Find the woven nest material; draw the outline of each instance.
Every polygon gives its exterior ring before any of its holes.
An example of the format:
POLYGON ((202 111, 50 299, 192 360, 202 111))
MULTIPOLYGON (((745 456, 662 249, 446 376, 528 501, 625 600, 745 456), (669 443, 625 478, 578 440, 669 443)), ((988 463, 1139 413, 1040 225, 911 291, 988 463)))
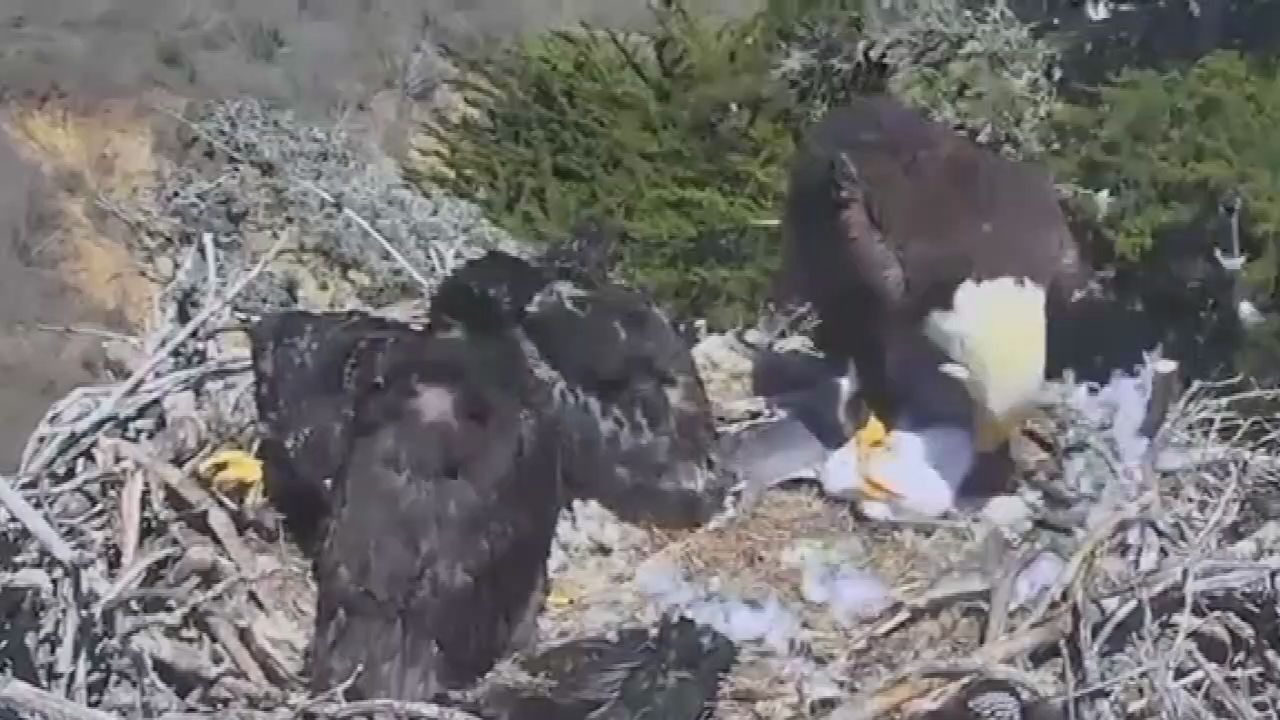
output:
MULTIPOLYGON (((1228 387, 1197 386, 1176 404, 1154 446, 1139 462, 1125 462, 1104 422, 1080 415, 1081 388, 1065 385, 1040 431, 1051 439, 1018 495, 968 515, 924 525, 876 525, 806 487, 774 489, 748 511, 693 532, 663 533, 626 526, 592 503, 577 503, 564 514, 551 561, 553 592, 540 622, 544 644, 654 621, 663 610, 681 609, 729 634, 743 650, 715 711, 719 718, 891 717, 931 707, 973 675, 1001 677, 1038 696, 1073 701, 1077 717, 1269 717, 1280 707, 1280 624, 1277 620, 1280 521, 1267 499, 1279 496, 1270 416, 1241 414, 1242 403, 1274 403, 1277 393, 1227 394, 1228 387), (820 565, 847 573, 857 599, 820 598, 814 568, 820 565)), ((321 717, 355 717, 377 710, 408 717, 466 717, 447 708, 379 701, 345 705, 307 692, 303 676, 315 592, 305 563, 273 521, 206 487, 193 470, 218 445, 252 442, 253 409, 247 357, 210 329, 231 321, 224 305, 244 280, 222 292, 184 293, 193 320, 179 325, 169 296, 128 377, 115 384, 79 390, 55 406, 30 441, 18 476, 0 481, 0 520, 4 543, 0 598, 8 624, 4 655, 14 679, 0 684, 0 703, 30 717, 84 718, 157 717, 284 718, 305 709, 321 717)))

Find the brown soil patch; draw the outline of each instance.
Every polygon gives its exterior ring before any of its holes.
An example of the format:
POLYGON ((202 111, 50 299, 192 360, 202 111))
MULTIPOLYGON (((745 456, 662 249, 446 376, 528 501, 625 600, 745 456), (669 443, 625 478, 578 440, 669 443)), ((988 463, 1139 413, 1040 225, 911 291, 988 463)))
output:
POLYGON ((142 275, 127 246, 119 239, 106 236, 94 219, 103 212, 96 206, 99 198, 123 204, 152 186, 156 164, 150 129, 136 101, 115 101, 97 106, 90 112, 76 112, 56 102, 12 109, 5 128, 22 154, 58 183, 53 201, 61 216, 56 252, 61 276, 95 309, 123 318, 129 327, 140 328, 149 316, 155 286, 142 275))
POLYGON ((97 206, 100 198, 124 207, 153 183, 155 164, 149 127, 137 103, 115 103, 74 110, 56 100, 33 105, 18 105, 0 109, 0 149, 6 177, 0 231, 0 260, 3 272, 0 317, 0 370, 7 380, 0 399, 0 473, 16 469, 28 437, 50 406, 74 387, 107 380, 107 356, 101 336, 81 329, 141 332, 148 319, 155 287, 144 278, 126 243, 127 235, 106 225, 111 215, 97 206))

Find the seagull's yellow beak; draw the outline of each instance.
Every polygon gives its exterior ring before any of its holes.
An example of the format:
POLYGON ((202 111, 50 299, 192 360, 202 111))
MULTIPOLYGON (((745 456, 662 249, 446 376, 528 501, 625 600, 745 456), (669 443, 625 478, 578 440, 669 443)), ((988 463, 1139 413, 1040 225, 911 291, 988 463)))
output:
MULTIPOLYGON (((856 448, 859 468, 867 468, 871 459, 875 454, 890 452, 885 443, 888 435, 886 428, 879 418, 872 413, 863 427, 856 431, 852 440, 856 448)), ((887 502, 900 498, 901 494, 894 490, 890 484, 864 473, 855 484, 856 492, 865 498, 876 501, 887 502)))

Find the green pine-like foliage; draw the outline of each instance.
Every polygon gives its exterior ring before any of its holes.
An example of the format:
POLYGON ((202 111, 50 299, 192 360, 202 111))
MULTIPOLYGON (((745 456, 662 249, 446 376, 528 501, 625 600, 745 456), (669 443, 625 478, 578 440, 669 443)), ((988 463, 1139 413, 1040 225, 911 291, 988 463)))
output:
POLYGON ((481 58, 461 59, 467 80, 462 89, 473 112, 426 129, 444 160, 436 170, 423 170, 420 179, 479 203, 493 220, 517 236, 533 240, 562 238, 583 216, 594 215, 619 223, 625 232, 620 271, 626 279, 648 288, 678 315, 706 317, 712 327, 723 328, 754 318, 778 267, 781 240, 775 222, 785 186, 785 171, 798 127, 770 73, 770 12, 727 23, 714 23, 674 6, 656 11, 657 30, 637 35, 589 28, 548 33, 481 58))
POLYGON ((1218 203, 1231 192, 1238 192, 1245 202, 1247 236, 1255 251, 1246 275, 1255 286, 1273 293, 1277 288, 1277 242, 1280 238, 1280 77, 1273 61, 1250 60, 1233 51, 1210 53, 1188 69, 1171 71, 1125 70, 1097 90, 1094 104, 1065 106, 1057 118, 1061 146, 1055 161, 1058 176, 1094 190, 1108 189, 1114 199, 1099 228, 1122 259, 1139 259, 1163 233, 1194 227, 1215 214, 1218 203))

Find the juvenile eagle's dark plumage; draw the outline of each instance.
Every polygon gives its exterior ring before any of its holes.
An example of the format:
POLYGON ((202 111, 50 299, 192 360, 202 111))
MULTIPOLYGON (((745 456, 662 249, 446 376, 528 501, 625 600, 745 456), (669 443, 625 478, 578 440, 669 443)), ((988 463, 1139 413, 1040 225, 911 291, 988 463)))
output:
POLYGON ((251 331, 267 492, 315 563, 319 594, 312 673, 317 690, 346 680, 359 664, 365 666, 350 694, 418 700, 471 683, 509 651, 528 642, 545 591, 545 565, 558 511, 572 494, 597 498, 628 518, 678 526, 700 522, 719 506, 722 486, 708 481, 715 469, 710 408, 688 352, 660 311, 644 295, 493 251, 446 277, 432 299, 429 324, 416 326, 359 313, 282 313, 266 318, 251 331))
POLYGON ((312 652, 312 683, 322 689, 345 681, 362 665, 350 695, 426 700, 444 690, 469 684, 508 651, 530 640, 545 586, 545 563, 562 496, 558 419, 546 381, 536 375, 516 323, 536 285, 521 284, 521 275, 498 272, 482 262, 471 275, 446 282, 439 292, 440 310, 430 326, 412 325, 358 313, 287 312, 266 317, 251 330, 263 440, 262 451, 267 492, 314 561, 318 588, 316 631, 312 652))
POLYGON ((350 446, 333 488, 332 511, 316 561, 318 597, 312 680, 318 688, 340 684, 363 665, 352 694, 426 700, 444 689, 465 686, 490 669, 495 659, 530 640, 545 586, 545 563, 560 503, 558 435, 555 418, 536 398, 536 381, 514 336, 501 328, 451 335, 405 328, 370 338, 354 365, 355 374, 366 373, 356 398, 350 446))
POLYGON ((702 720, 708 718, 721 680, 736 660, 736 649, 731 641, 720 633, 691 619, 662 616, 656 629, 628 627, 606 637, 581 638, 559 645, 521 663, 521 669, 530 675, 551 680, 555 685, 544 689, 494 687, 470 710, 486 720, 624 720, 652 718, 666 720, 702 720))
POLYGON ((249 328, 260 434, 259 455, 262 462, 267 496, 282 515, 287 528, 304 552, 311 554, 319 541, 320 522, 328 511, 330 487, 340 468, 348 449, 357 389, 350 384, 351 364, 374 334, 401 329, 397 323, 360 312, 334 313, 287 312, 266 315, 249 328))
MULTIPOLYGON (((702 522, 718 509, 729 479, 720 477, 715 451, 716 435, 708 398, 689 349, 662 310, 644 293, 611 281, 599 270, 583 272, 565 263, 530 263, 500 252, 490 252, 459 269, 445 284, 490 288, 488 292, 521 308, 517 322, 551 375, 552 399, 565 429, 564 470, 572 496, 597 499, 625 520, 685 528, 702 522)), ((433 301, 432 318, 461 314, 464 303, 437 296, 433 301)))
MULTIPOLYGON (((578 443, 569 482, 577 495, 597 499, 628 519, 675 527, 701 522, 719 508, 714 428, 709 402, 688 348, 661 309, 647 295, 595 275, 548 267, 495 250, 461 267, 432 301, 431 320, 438 325, 447 318, 473 328, 496 320, 473 316, 478 303, 493 301, 509 308, 511 322, 522 328, 560 382, 559 399, 578 443)), ((342 385, 342 376, 353 353, 370 334, 401 326, 395 321, 359 312, 341 313, 286 313, 265 316, 250 330, 262 439, 260 448, 268 493, 298 543, 310 553, 320 521, 327 512, 327 480, 334 475, 352 411, 351 390, 342 385)))
POLYGON ((567 459, 570 482, 576 495, 597 499, 625 520, 671 526, 692 526, 704 521, 719 508, 716 459, 713 453, 716 437, 710 405, 690 352, 668 318, 643 293, 615 284, 585 286, 558 279, 539 295, 523 325, 549 365, 565 380, 564 392, 575 397, 566 416, 574 446, 567 459))

